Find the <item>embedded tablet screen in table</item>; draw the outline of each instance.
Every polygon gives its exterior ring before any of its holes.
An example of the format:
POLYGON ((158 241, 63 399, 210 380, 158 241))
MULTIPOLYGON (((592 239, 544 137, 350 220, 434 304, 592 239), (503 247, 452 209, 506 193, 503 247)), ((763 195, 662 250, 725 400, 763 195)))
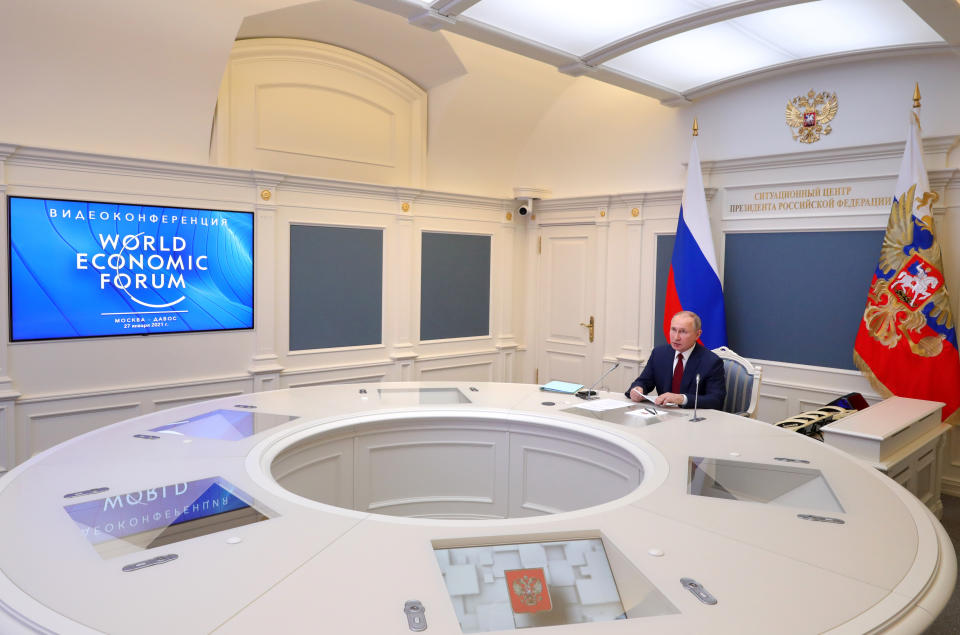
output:
POLYGON ((794 507, 805 507, 826 511, 843 513, 844 509, 821 471, 816 469, 765 464, 714 458, 689 457, 689 493, 695 495, 794 507))
POLYGON ((678 613, 677 609, 634 567, 618 572, 630 577, 630 598, 622 596, 601 538, 448 548, 435 548, 435 554, 463 634, 578 623, 606 621, 678 613))
POLYGON ((219 409, 150 429, 150 431, 180 436, 222 440, 239 440, 288 422, 298 417, 288 415, 219 409))
POLYGON ((111 558, 265 520, 276 515, 220 476, 193 481, 176 483, 69 505, 64 508, 82 534, 103 558, 111 558))
POLYGON ((450 387, 425 388, 377 389, 382 404, 393 406, 428 405, 444 405, 466 403, 471 403, 470 399, 465 396, 458 388, 450 387))

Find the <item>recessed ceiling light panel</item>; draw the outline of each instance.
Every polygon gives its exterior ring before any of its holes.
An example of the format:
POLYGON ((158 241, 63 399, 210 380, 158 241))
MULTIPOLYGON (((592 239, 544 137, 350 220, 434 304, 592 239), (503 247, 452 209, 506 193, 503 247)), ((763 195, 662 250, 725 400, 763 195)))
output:
POLYGON ((594 0, 587 2, 564 0, 482 0, 460 14, 482 23, 577 56, 581 56, 611 42, 663 23, 716 6, 730 4, 729 0, 678 0, 662 1, 640 0, 594 0))
POLYGON ((680 92, 714 81, 758 68, 790 61, 790 57, 782 51, 768 46, 734 28, 727 22, 704 27, 655 42, 610 61, 603 65, 637 78, 680 92))
POLYGON ((650 82, 681 92, 741 74, 784 63, 853 51, 894 46, 903 46, 944 41, 937 33, 900 0, 822 0, 752 14, 685 32, 650 44, 608 61, 603 65, 646 82, 650 82))

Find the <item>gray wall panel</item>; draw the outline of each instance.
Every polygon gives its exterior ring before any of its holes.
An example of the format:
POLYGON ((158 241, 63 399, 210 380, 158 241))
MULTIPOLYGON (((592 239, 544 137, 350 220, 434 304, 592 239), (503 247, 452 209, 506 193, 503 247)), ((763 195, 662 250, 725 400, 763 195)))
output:
POLYGON ((834 368, 855 370, 852 360, 853 345, 865 306, 869 286, 878 261, 884 231, 842 231, 726 234, 724 284, 729 347, 746 357, 834 368))
POLYGON ((491 236, 424 232, 422 236, 421 263, 421 299, 420 340, 429 340, 489 335, 491 236))
POLYGON ((304 225, 291 225, 290 244, 290 351, 378 344, 382 342, 383 231, 375 229, 304 225))
POLYGON ((667 340, 662 327, 663 316, 665 308, 665 295, 675 237, 675 234, 657 235, 656 258, 656 285, 655 310, 653 318, 654 324, 654 346, 666 344, 667 340))

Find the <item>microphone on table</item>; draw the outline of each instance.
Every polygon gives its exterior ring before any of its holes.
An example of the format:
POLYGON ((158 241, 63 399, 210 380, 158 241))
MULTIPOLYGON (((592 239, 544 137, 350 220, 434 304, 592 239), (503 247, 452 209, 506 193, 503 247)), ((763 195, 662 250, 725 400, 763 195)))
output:
POLYGON ((616 362, 613 366, 601 375, 599 379, 592 384, 588 389, 579 391, 576 394, 577 397, 584 399, 595 399, 597 395, 596 391, 593 390, 607 375, 620 366, 620 362, 616 362))
POLYGON ((699 393, 700 374, 698 372, 695 378, 696 384, 695 398, 694 409, 693 417, 689 420, 693 422, 698 422, 703 420, 706 418, 697 416, 697 408, 699 393))

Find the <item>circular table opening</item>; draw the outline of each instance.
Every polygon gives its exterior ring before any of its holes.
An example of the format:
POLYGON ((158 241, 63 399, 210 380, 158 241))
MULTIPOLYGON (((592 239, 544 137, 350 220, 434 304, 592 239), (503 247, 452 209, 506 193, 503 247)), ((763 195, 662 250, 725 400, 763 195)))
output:
POLYGON ((292 493, 317 502, 363 512, 415 518, 456 519, 504 519, 556 514, 596 506, 622 497, 635 490, 644 479, 644 468, 638 455, 613 441, 610 435, 545 418, 463 411, 455 413, 385 413, 331 428, 309 429, 275 452, 268 468, 278 484, 292 493))

